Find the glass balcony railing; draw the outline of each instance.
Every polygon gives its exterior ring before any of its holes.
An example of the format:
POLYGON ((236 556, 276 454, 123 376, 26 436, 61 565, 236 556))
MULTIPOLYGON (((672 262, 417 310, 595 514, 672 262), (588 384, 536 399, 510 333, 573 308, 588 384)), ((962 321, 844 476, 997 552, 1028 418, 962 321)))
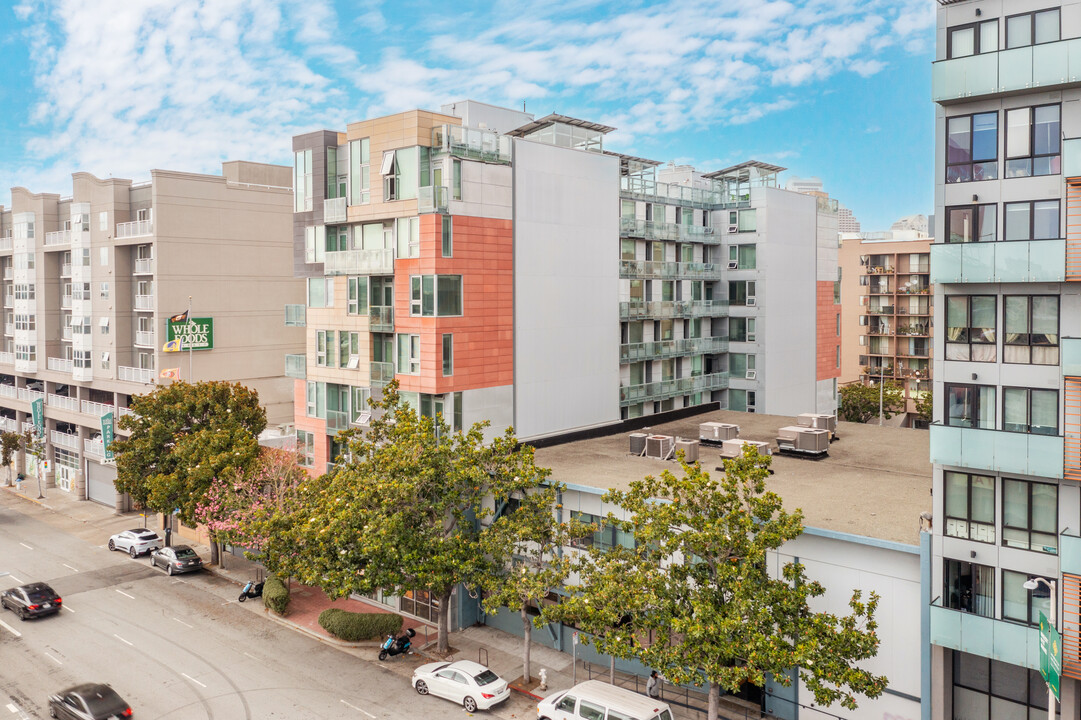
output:
POLYGON ((1035 88, 1051 89, 1081 82, 1081 37, 1054 42, 934 62, 932 69, 932 96, 935 103, 946 104, 964 101, 973 97, 998 95, 1035 88))
POLYGON ((1062 141, 1062 174, 1064 178, 1081 177, 1081 138, 1069 138, 1062 141))
POLYGON ((728 388, 729 378, 728 373, 716 373, 705 375, 620 387, 620 405, 630 405, 648 401, 661 400, 679 396, 728 388))
POLYGON ((393 307, 389 306, 374 306, 369 306, 370 330, 374 332, 393 332, 394 328, 394 314, 393 307))
POLYGON ((328 433, 336 433, 336 432, 349 429, 349 413, 346 411, 326 410, 326 429, 328 433))
POLYGON ((381 387, 386 385, 394 379, 395 373, 393 363, 387 362, 370 362, 370 382, 372 387, 381 387))
POLYGON ((445 186, 429 186, 418 188, 418 213, 429 213, 436 212, 443 213, 447 212, 449 205, 449 189, 445 186))
POLYGON ((688 262, 686 263, 659 261, 621 260, 620 276, 624 278, 655 278, 708 279, 717 280, 721 279, 721 270, 719 265, 712 263, 688 262))
POLYGON ((707 317, 721 317, 727 315, 729 304, 727 300, 675 301, 633 301, 620 302, 620 320, 630 320, 644 318, 684 318, 707 317))
POLYGON ((1064 438, 1059 435, 1046 435, 951 426, 935 423, 930 426, 930 454, 932 463, 974 469, 1058 479, 1063 478, 1064 462, 1064 438))
POLYGON ((649 221, 632 218, 621 217, 621 236, 642 238, 650 240, 715 243, 721 243, 721 237, 714 234, 713 228, 693 225, 649 221))
POLYGON ((298 379, 306 379, 306 356, 303 354, 285 354, 285 376, 298 379))
POLYGON ((1065 278, 1066 256, 1066 241, 1062 239, 960 243, 936 243, 931 246, 931 283, 1062 282, 1065 278))
POLYGON ((707 337, 709 338, 689 338, 624 344, 620 346, 620 361, 624 363, 686 355, 726 352, 728 348, 728 338, 707 337))
POLYGON ((1060 569, 1063 573, 1081 574, 1081 537, 1063 532, 1059 536, 1059 547, 1060 569))
POLYGON ((511 162, 512 142, 510 137, 492 131, 453 125, 442 125, 432 129, 432 152, 447 152, 453 156, 493 163, 507 163, 511 162))
POLYGON ((324 275, 393 275, 394 261, 394 249, 386 249, 359 249, 331 252, 326 252, 324 260, 324 275))
POLYGON ((985 657, 991 657, 1015 665, 1039 669, 1039 628, 982 616, 967 612, 944 607, 934 602, 930 608, 930 639, 932 644, 985 657))
POLYGON ((323 222, 328 225, 333 224, 342 224, 347 222, 347 200, 344 196, 339 198, 334 198, 324 199, 324 215, 323 222))
POLYGON ((1063 376, 1074 377, 1081 377, 1081 338, 1064 337, 1060 339, 1062 351, 1061 362, 1062 372, 1063 376))
POLYGON ((633 176, 621 176, 621 196, 648 201, 655 201, 697 208, 711 208, 727 206, 730 199, 736 204, 749 207, 749 197, 741 204, 738 198, 726 198, 721 192, 711 189, 695 188, 661 182, 652 179, 633 176))

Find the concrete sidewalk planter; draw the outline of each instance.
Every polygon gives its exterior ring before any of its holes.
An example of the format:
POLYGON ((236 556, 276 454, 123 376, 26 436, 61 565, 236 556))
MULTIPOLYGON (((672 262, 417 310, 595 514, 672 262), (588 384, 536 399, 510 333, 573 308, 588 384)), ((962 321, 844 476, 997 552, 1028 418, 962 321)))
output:
POLYGON ((319 625, 334 637, 350 642, 358 642, 368 640, 380 640, 389 635, 397 635, 401 630, 403 622, 402 616, 394 613, 356 613, 337 608, 328 608, 320 613, 318 619, 319 625))

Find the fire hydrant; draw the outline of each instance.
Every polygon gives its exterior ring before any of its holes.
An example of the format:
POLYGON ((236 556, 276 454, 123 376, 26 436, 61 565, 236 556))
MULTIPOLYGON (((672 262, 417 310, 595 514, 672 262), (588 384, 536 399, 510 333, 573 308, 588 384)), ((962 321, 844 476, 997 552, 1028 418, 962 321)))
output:
POLYGON ((543 668, 539 672, 539 684, 537 688, 540 691, 547 691, 547 670, 543 668))

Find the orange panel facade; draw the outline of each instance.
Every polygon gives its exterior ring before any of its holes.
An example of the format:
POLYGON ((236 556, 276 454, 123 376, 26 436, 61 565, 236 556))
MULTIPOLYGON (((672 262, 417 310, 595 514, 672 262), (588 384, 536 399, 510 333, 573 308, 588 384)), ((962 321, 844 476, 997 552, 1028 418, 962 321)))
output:
POLYGON ((841 306, 834 302, 834 283, 830 281, 817 281, 816 286, 816 380, 825 380, 839 377, 838 349, 841 344, 841 337, 838 331, 841 306))
POLYGON ((308 417, 306 413, 306 380, 294 379, 294 421, 297 430, 302 430, 312 433, 314 437, 314 463, 312 467, 308 468, 308 472, 314 476, 321 475, 326 469, 326 463, 330 462, 329 453, 329 443, 324 419, 308 417))

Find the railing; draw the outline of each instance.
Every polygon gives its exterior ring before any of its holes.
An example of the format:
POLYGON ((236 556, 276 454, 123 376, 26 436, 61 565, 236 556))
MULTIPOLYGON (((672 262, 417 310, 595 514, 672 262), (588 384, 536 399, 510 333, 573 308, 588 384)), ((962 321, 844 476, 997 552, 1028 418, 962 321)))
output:
POLYGON ((90 439, 86 439, 84 442, 84 452, 88 455, 96 457, 104 457, 104 444, 102 440, 98 439, 94 440, 90 439))
POLYGON ((620 276, 626 278, 652 277, 663 278, 710 279, 721 279, 721 274, 720 266, 713 263, 650 261, 628 260, 621 260, 620 276))
POLYGON ((0 238, 0 252, 13 250, 13 240, 12 236, 7 236, 0 238))
POLYGON ((14 269, 10 266, 6 266, 3 271, 3 279, 9 281, 14 280, 14 269))
POLYGON ((1040 653, 1039 646, 1039 628, 987 617, 964 611, 943 607, 936 602, 930 606, 930 640, 932 644, 985 657, 993 657, 1003 662, 1038 670, 1040 653))
POLYGON ((45 233, 45 246, 69 244, 71 240, 71 230, 62 230, 58 231, 45 233))
POLYGON ((38 399, 42 399, 46 396, 44 392, 25 387, 18 388, 17 398, 20 400, 31 402, 38 399))
POLYGON ((659 400, 677 396, 727 388, 729 380, 728 373, 720 373, 655 382, 632 386, 624 386, 620 388, 620 401, 622 405, 636 404, 648 400, 659 400))
POLYGON ((16 421, 12 418, 4 417, 0 417, 0 431, 15 432, 16 428, 16 421))
POLYGON ((418 212, 423 213, 439 212, 444 213, 448 210, 449 204, 449 189, 445 186, 429 186, 418 188, 418 212))
POLYGON ((340 411, 326 410, 326 430, 330 433, 349 429, 349 413, 345 411, 340 411))
POLYGON ((78 451, 78 435, 61 432, 54 430, 50 432, 50 437, 53 444, 78 451))
POLYGON ((154 271, 154 258, 136 258, 134 264, 134 274, 152 274, 154 271))
POLYGON ((306 379, 306 356, 303 354, 285 354, 285 376, 298 379, 306 379))
POLYGON ((66 278, 70 278, 72 274, 72 265, 69 261, 69 263, 62 263, 61 265, 60 276, 66 278))
POLYGON ((79 400, 73 397, 63 396, 55 394, 49 394, 47 398, 47 406, 59 408, 75 412, 79 412, 79 400))
POLYGON ((726 352, 728 348, 728 342, 726 338, 709 337, 705 338, 692 338, 624 344, 620 346, 620 363, 635 362, 643 360, 677 356, 681 355, 726 352))
POLYGON ((62 340, 71 340, 73 333, 72 327, 69 325, 67 326, 63 326, 61 332, 62 340))
POLYGON ((284 323, 286 327, 306 327, 306 306, 302 304, 285 304, 285 321, 284 323))
POLYGON ((118 379, 122 381, 133 382, 145 384, 154 384, 156 377, 156 372, 152 369, 131 367, 127 366, 118 366, 118 379))
POLYGON ((651 179, 629 176, 621 176, 621 195, 649 201, 666 201, 685 206, 708 208, 733 203, 749 207, 749 198, 726 198, 722 193, 715 190, 688 187, 660 182, 651 179))
POLYGON ((1061 282, 1065 279, 1066 261, 1066 241, 1062 239, 959 243, 936 243, 931 246, 931 283, 996 283, 1019 282, 1061 282))
POLYGON ((154 331, 137 330, 135 333, 135 339, 134 344, 137 346, 150 347, 154 347, 155 345, 154 331))
POLYGON ((632 218, 620 217, 620 232, 622 236, 658 240, 715 243, 721 243, 721 238, 714 235, 712 227, 662 222, 649 221, 632 218))
POLYGON ((454 125, 443 125, 432 128, 432 152, 447 152, 453 156, 493 163, 507 163, 511 162, 512 144, 511 138, 491 131, 454 125))
POLYGON ((47 366, 48 370, 60 372, 66 372, 70 373, 74 362, 70 359, 50 357, 47 360, 47 366))
POLYGON ((324 275, 391 275, 394 271, 394 249, 355 249, 343 251, 327 252, 324 259, 324 275))
POLYGON ((13 352, 0 352, 0 364, 5 364, 10 365, 14 364, 14 360, 15 360, 13 352))
POLYGON ((932 100, 944 105, 965 101, 973 97, 997 95, 1035 89, 1056 89, 1081 82, 1081 39, 1076 38, 1047 43, 938 61, 932 64, 932 100))
POLYGON ((136 310, 153 310, 154 300, 154 295, 135 295, 134 308, 136 310))
POLYGON ((17 398, 17 390, 15 386, 10 384, 0 384, 0 397, 13 398, 11 399, 17 398))
POLYGON ((63 295, 61 298, 61 309, 71 309, 72 303, 72 295, 63 295))
POLYGON ((1060 435, 1046 435, 944 425, 937 423, 931 425, 930 442, 931 461, 937 464, 1008 473, 1060 479, 1064 476, 1064 438, 1060 435))
POLYGON ((135 417, 139 416, 134 411, 127 407, 116 407, 116 416, 117 418, 129 415, 135 417))
POLYGON ((347 222, 347 198, 345 197, 324 199, 323 212, 324 210, 324 224, 343 224, 347 222))
POLYGON ((727 315, 729 304, 727 300, 701 300, 699 301, 625 301, 620 303, 620 316, 621 320, 644 318, 676 318, 717 317, 727 315))
POLYGON ((372 387, 380 387, 384 386, 393 380, 395 373, 393 363, 387 362, 370 362, 370 383, 372 387))
POLYGON ((816 196, 816 202, 818 212, 837 214, 839 211, 839 201, 833 198, 821 197, 816 196))
POLYGON ((13 335, 14 333, 15 327, 13 322, 9 322, 4 324, 5 335, 13 335))
POLYGON ((129 222, 116 224, 116 238, 119 239, 137 237, 153 234, 153 220, 137 220, 129 222))
POLYGON ((114 412, 115 406, 111 404, 106 404, 84 400, 81 403, 81 411, 85 414, 94 415, 100 417, 110 412, 114 412))
POLYGON ((379 306, 371 305, 369 309, 370 330, 376 332, 393 332, 394 326, 394 314, 393 307, 389 306, 379 306))

